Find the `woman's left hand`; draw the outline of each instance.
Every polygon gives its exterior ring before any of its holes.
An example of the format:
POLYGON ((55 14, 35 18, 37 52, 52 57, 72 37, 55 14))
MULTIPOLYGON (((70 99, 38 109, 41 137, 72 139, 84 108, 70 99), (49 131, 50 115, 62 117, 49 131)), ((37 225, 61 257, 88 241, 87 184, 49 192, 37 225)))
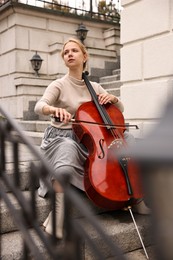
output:
POLYGON ((99 94, 98 97, 99 104, 104 105, 102 104, 112 103, 113 103, 113 104, 118 102, 118 98, 115 98, 117 97, 113 95, 108 93, 101 93, 103 94, 99 94))

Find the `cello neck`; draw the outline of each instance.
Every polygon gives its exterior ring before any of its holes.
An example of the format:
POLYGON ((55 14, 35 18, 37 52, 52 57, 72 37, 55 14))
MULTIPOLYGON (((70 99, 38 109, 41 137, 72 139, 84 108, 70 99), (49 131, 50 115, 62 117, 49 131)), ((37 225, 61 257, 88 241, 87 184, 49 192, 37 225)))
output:
POLYGON ((99 113, 102 119, 105 124, 112 124, 111 120, 108 115, 105 108, 103 108, 105 107, 99 104, 97 95, 92 86, 90 82, 87 77, 86 72, 83 72, 82 75, 82 79, 84 79, 84 81, 89 91, 95 105, 96 106, 99 113))

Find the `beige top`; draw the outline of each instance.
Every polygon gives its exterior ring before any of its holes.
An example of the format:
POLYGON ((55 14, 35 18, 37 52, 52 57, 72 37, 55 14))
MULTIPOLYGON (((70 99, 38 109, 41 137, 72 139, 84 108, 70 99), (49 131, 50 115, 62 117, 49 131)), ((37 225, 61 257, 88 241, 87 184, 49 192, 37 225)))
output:
MULTIPOLYGON (((75 115, 75 113, 77 109, 78 109, 80 105, 86 102, 91 101, 91 96, 86 85, 85 84, 84 80, 79 80, 70 76, 67 73, 65 76, 60 79, 54 80, 46 89, 42 97, 36 104, 35 109, 35 113, 39 114, 43 114, 42 110, 45 105, 55 106, 56 107, 65 108, 68 112, 72 114, 72 119, 75 115)), ((51 121, 51 125, 55 126, 55 127, 64 129, 68 129, 72 128, 72 124, 70 123, 66 124, 62 122, 57 122, 51 121)), ((106 92, 101 86, 101 85, 95 82, 90 82, 94 89, 97 95, 98 94, 106 92)), ((115 104, 117 108, 119 108, 122 113, 124 109, 122 102, 119 99, 118 102, 115 104)))

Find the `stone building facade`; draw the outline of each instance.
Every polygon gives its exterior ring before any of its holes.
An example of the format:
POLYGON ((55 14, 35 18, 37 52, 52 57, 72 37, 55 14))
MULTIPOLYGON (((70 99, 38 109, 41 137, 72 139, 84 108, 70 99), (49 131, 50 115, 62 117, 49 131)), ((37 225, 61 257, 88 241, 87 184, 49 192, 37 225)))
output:
POLYGON ((171 57, 173 50, 173 0, 122 0, 121 2, 123 9, 121 13, 121 36, 119 39, 120 28, 109 23, 95 22, 91 20, 84 20, 79 17, 74 18, 56 14, 56 12, 37 7, 16 3, 5 7, 0 16, 0 103, 16 118, 22 119, 25 113, 29 108, 29 102, 34 102, 41 96, 46 86, 54 79, 65 73, 66 69, 61 60, 60 53, 61 48, 65 40, 70 37, 76 37, 76 30, 82 21, 89 31, 85 43, 88 49, 90 56, 89 69, 91 76, 100 76, 109 75, 112 69, 120 54, 121 60, 121 98, 125 107, 124 115, 127 122, 138 125, 140 130, 131 130, 136 137, 143 137, 153 129, 164 111, 165 106, 172 95, 173 61, 171 57), (37 50, 43 61, 39 77, 36 77, 31 66, 30 60, 37 50))
POLYGON ((109 22, 95 21, 92 19, 85 19, 79 16, 69 16, 61 14, 54 10, 47 9, 19 3, 14 1, 8 1, 0 10, 0 62, 1 66, 0 73, 0 104, 15 118, 22 119, 26 111, 28 111, 30 103, 38 100, 47 86, 52 80, 65 74, 67 70, 60 55, 63 44, 69 37, 77 37, 76 32, 80 23, 84 24, 88 30, 88 34, 85 43, 90 56, 90 60, 88 65, 88 69, 91 75, 97 79, 101 76, 108 75, 115 67, 119 59, 120 47, 120 28, 119 24, 114 24, 109 22), (41 68, 39 72, 39 78, 34 73, 30 61, 36 51, 43 60, 41 68))
POLYGON ((140 127, 139 131, 134 130, 132 134, 142 137, 149 133, 153 128, 164 111, 165 106, 172 96, 173 82, 173 61, 172 57, 173 51, 173 0, 121 0, 123 10, 121 14, 121 43, 123 46, 121 50, 121 80, 124 84, 121 88, 121 98, 125 106, 125 117, 128 122, 135 123, 140 127))

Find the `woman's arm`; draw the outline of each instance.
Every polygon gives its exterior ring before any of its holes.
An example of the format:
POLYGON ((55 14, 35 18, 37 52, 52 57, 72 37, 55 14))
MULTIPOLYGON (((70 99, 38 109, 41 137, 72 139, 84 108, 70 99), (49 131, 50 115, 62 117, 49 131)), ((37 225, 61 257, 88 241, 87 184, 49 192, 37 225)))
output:
POLYGON ((46 89, 43 95, 40 100, 38 100, 35 106, 34 111, 36 114, 40 114, 47 115, 51 114, 51 110, 55 103, 58 99, 59 97, 60 91, 57 85, 57 81, 53 81, 46 89))
POLYGON ((45 105, 42 109, 43 114, 46 115, 51 115, 55 117, 58 117, 60 120, 60 122, 64 121, 66 123, 70 121, 72 116, 71 115, 66 109, 61 108, 48 105, 45 105))
POLYGON ((109 94, 99 83, 93 82, 92 83, 92 84, 95 90, 98 94, 98 97, 100 104, 105 104, 111 102, 113 104, 122 112, 124 111, 124 106, 122 102, 121 102, 119 98, 112 94, 109 94))

